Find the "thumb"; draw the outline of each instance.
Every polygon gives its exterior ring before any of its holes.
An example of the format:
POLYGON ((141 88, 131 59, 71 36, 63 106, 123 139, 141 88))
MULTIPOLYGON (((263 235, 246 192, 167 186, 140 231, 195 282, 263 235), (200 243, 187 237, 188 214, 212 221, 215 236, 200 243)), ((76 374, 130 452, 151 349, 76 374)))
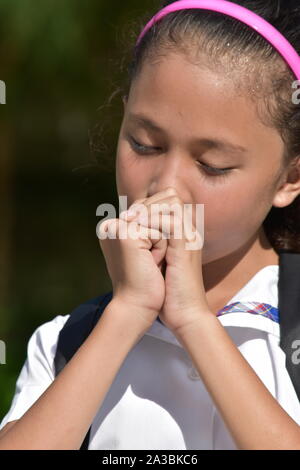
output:
POLYGON ((157 240, 153 240, 153 246, 151 250, 151 252, 153 256, 155 262, 158 267, 161 267, 165 258, 167 249, 168 243, 166 238, 161 238, 157 240))

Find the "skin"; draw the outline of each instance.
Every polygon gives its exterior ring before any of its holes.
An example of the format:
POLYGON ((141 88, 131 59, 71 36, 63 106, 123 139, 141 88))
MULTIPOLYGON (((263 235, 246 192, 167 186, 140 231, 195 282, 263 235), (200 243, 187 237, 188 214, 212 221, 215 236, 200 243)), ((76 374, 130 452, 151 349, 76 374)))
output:
POLYGON ((216 312, 263 267, 278 264, 278 255, 267 240, 262 223, 272 206, 283 207, 290 204, 300 192, 300 177, 290 182, 288 169, 281 171, 284 144, 277 130, 266 126, 258 119, 255 106, 248 96, 236 96, 233 84, 229 79, 190 62, 181 54, 171 53, 155 64, 145 63, 138 77, 132 84, 128 98, 124 98, 124 113, 117 146, 116 165, 116 177, 118 194, 128 196, 128 207, 138 199, 149 198, 169 187, 173 187, 183 203, 204 204, 204 245, 202 251, 202 273, 207 302, 212 312, 216 312), (217 137, 246 148, 246 153, 227 152, 212 148, 196 139, 217 137), (132 113, 144 114, 164 130, 156 131, 140 125, 128 116, 132 113), (128 134, 141 144, 152 147, 145 156, 131 146, 128 134), (209 168, 207 173, 202 165, 218 168, 233 168, 224 176, 217 176, 209 168))
MULTIPOLYGON (((276 132, 259 124, 249 100, 236 97, 228 82, 187 63, 182 56, 169 56, 167 60, 153 67, 146 67, 131 89, 118 142, 117 159, 117 183, 119 195, 127 195, 129 206, 138 199, 153 201, 153 197, 168 201, 167 188, 172 187, 181 203, 205 203, 205 244, 199 255, 205 282, 206 295, 211 306, 215 306, 231 292, 235 292, 262 266, 278 263, 278 257, 267 241, 260 225, 272 204, 281 207, 290 204, 300 191, 300 182, 295 171, 292 182, 277 180, 283 144, 276 132), (162 147, 163 151, 146 158, 133 153, 125 136, 129 110, 142 111, 159 122, 168 131, 165 135, 151 134, 141 129, 130 129, 144 144, 162 147), (191 137, 203 135, 225 136, 248 148, 248 155, 242 160, 220 153, 216 154, 191 145, 191 137), (211 181, 200 174, 196 160, 199 156, 207 165, 236 166, 233 174, 223 181, 211 181)), ((142 338, 145 331, 145 322, 140 311, 115 298, 109 303, 92 332, 55 380, 27 412, 18 420, 5 426, 0 433, 0 449, 78 449, 96 412, 101 406, 119 369, 133 346, 142 338), (57 412, 53 414, 53 402, 57 412)), ((300 449, 300 428, 277 402, 239 351, 217 318, 209 312, 203 315, 199 304, 198 321, 180 328, 177 337, 190 356, 225 423, 239 449, 300 449)), ((179 242, 170 240, 179 255, 179 272, 171 271, 170 279, 183 283, 183 276, 191 278, 201 270, 188 262, 179 242)), ((186 297, 190 297, 190 279, 184 289, 186 297)), ((174 266, 170 254, 170 266, 174 266)), ((174 309, 170 308, 168 312, 174 314, 174 309)))
POLYGON ((300 171, 281 169, 284 145, 278 131, 259 122, 253 102, 246 96, 237 95, 229 79, 193 65, 182 55, 174 54, 153 65, 146 63, 131 88, 128 99, 124 101, 124 115, 117 148, 117 184, 119 195, 128 195, 128 205, 139 202, 147 206, 148 220, 138 222, 149 226, 156 222, 149 221, 149 208, 154 202, 204 203, 204 244, 201 250, 190 252, 184 250, 182 240, 169 239, 166 253, 165 300, 159 316, 180 342, 191 358, 238 449, 300 449, 300 427, 279 404, 241 353, 215 315, 230 299, 259 269, 271 264, 278 264, 278 255, 268 242, 262 224, 272 206, 283 207, 291 203, 300 192, 300 171), (194 139, 215 136, 245 147, 244 155, 216 150, 194 139), (131 112, 144 114, 162 128, 164 132, 138 126, 128 119, 131 112), (233 168, 225 178, 205 175, 204 169, 200 170, 203 163, 212 167, 233 168), (146 156, 130 146, 129 133, 140 143, 152 147, 146 156))

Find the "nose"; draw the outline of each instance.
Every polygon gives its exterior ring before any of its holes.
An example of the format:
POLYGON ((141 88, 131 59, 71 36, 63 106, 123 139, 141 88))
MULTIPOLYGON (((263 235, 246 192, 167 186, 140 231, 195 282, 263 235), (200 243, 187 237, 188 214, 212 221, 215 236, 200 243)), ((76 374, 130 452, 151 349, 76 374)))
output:
POLYGON ((148 188, 148 193, 147 198, 170 187, 174 188, 183 202, 187 202, 190 198, 188 180, 188 166, 190 163, 181 155, 177 152, 169 152, 157 159, 157 163, 154 172, 153 172, 150 184, 148 188))
POLYGON ((189 228, 191 228, 190 223, 198 230, 204 240, 204 206, 200 198, 198 186, 196 189, 198 181, 195 166, 195 161, 181 151, 174 151, 158 156, 155 167, 152 171, 146 197, 151 197, 157 193, 165 190, 170 187, 174 188, 184 206, 183 211, 184 216, 189 228))

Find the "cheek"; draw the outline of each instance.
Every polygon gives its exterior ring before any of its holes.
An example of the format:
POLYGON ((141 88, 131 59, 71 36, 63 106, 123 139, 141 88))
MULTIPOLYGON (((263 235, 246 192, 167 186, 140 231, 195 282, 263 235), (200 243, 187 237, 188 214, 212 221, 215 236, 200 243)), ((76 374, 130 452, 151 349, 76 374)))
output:
POLYGON ((120 147, 117 152, 116 163, 116 179, 118 194, 119 196, 124 195, 128 196, 128 207, 137 199, 145 197, 149 181, 151 177, 151 169, 148 164, 146 171, 140 163, 140 161, 133 157, 133 153, 126 151, 120 147))
POLYGON ((208 245, 216 243, 222 243, 227 246, 236 246, 243 243, 247 239, 252 236, 261 224, 270 208, 271 204, 269 194, 264 185, 248 186, 243 185, 242 187, 232 189, 224 190, 224 186, 220 191, 215 191, 206 201, 204 210, 205 230, 205 237, 208 245))

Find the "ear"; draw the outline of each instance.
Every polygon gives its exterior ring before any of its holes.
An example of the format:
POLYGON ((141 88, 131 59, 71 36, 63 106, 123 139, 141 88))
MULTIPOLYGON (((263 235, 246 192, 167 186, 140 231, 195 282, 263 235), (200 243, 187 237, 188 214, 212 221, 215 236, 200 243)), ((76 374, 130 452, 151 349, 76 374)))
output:
POLYGON ((273 206, 280 208, 286 207, 292 203, 300 193, 300 155, 294 159, 286 172, 287 174, 284 179, 284 183, 280 186, 275 195, 273 202, 273 206))

